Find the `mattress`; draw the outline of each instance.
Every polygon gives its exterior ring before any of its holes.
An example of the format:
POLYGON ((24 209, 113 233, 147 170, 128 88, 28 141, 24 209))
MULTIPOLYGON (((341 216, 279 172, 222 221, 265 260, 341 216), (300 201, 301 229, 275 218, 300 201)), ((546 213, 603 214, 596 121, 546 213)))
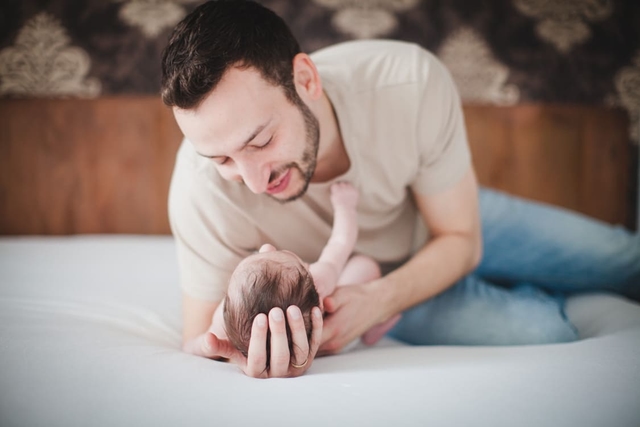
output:
POLYGON ((0 239, 0 426, 176 426, 180 425, 259 426, 575 426, 640 427, 640 305, 611 294, 592 294, 570 297, 566 313, 580 330, 581 340, 566 344, 502 347, 411 347, 388 339, 371 348, 360 347, 350 352, 317 359, 306 375, 299 378, 262 380, 246 377, 232 365, 184 354, 180 350, 181 310, 174 242, 170 237, 114 236, 84 236, 76 237, 21 237, 0 239))

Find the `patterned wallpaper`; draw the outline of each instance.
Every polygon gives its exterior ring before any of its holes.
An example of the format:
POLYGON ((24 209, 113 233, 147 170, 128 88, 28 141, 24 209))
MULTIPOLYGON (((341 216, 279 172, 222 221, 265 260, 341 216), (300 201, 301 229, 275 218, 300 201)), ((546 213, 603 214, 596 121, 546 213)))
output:
MULTIPOLYGON (((416 42, 437 54, 450 69, 465 101, 507 105, 530 101, 592 104, 623 107, 631 118, 630 137, 637 142, 640 116, 640 0, 261 0, 288 22, 305 50, 309 52, 339 41, 362 38, 390 38, 416 42)), ((159 90, 161 52, 174 25, 202 1, 190 0, 83 0, 71 1, 1 0, 0 5, 0 97, 90 97, 125 94, 156 94, 159 90)))

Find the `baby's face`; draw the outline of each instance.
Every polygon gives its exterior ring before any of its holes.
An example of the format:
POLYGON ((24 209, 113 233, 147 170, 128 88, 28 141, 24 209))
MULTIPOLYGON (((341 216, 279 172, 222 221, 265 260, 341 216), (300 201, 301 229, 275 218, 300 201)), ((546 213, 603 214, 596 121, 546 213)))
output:
POLYGON ((242 285, 248 282, 246 279, 250 273, 256 271, 265 262, 273 262, 281 265, 284 271, 293 271, 297 270, 304 273, 308 272, 309 265, 292 252, 285 250, 278 250, 273 246, 269 244, 263 244, 258 253, 250 255, 239 263, 232 275, 229 283, 228 292, 232 293, 237 290, 240 290, 242 285))

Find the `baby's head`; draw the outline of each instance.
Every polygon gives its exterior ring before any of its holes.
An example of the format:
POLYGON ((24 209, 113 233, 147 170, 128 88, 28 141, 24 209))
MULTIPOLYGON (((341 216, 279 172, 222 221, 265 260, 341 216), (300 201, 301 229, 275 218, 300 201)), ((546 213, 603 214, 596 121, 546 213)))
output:
MULTIPOLYGON (((280 307, 286 315, 287 308, 292 305, 298 306, 302 313, 308 340, 311 335, 311 309, 320 305, 319 297, 307 264, 290 251, 279 251, 270 245, 263 245, 258 253, 245 258, 237 267, 231 277, 223 310, 225 329, 229 340, 241 353, 247 356, 253 320, 260 313, 268 314, 273 307, 280 307)), ((290 328, 287 322, 286 328, 290 354, 294 354, 290 328)), ((267 334, 267 368, 270 360, 270 332, 267 334)))

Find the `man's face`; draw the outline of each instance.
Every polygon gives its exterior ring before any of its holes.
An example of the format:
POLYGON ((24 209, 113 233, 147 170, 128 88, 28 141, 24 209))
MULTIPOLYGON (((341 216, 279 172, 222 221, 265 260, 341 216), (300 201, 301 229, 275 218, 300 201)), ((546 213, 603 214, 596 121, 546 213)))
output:
POLYGON ((294 200, 304 194, 315 170, 319 140, 319 127, 317 119, 301 100, 295 106, 286 97, 282 89, 274 86, 264 80, 258 71, 252 68, 232 68, 227 71, 218 85, 195 110, 184 110, 174 107, 174 112, 178 125, 200 155, 211 159, 221 176, 227 180, 242 182, 255 194, 265 193, 281 202, 294 200))

